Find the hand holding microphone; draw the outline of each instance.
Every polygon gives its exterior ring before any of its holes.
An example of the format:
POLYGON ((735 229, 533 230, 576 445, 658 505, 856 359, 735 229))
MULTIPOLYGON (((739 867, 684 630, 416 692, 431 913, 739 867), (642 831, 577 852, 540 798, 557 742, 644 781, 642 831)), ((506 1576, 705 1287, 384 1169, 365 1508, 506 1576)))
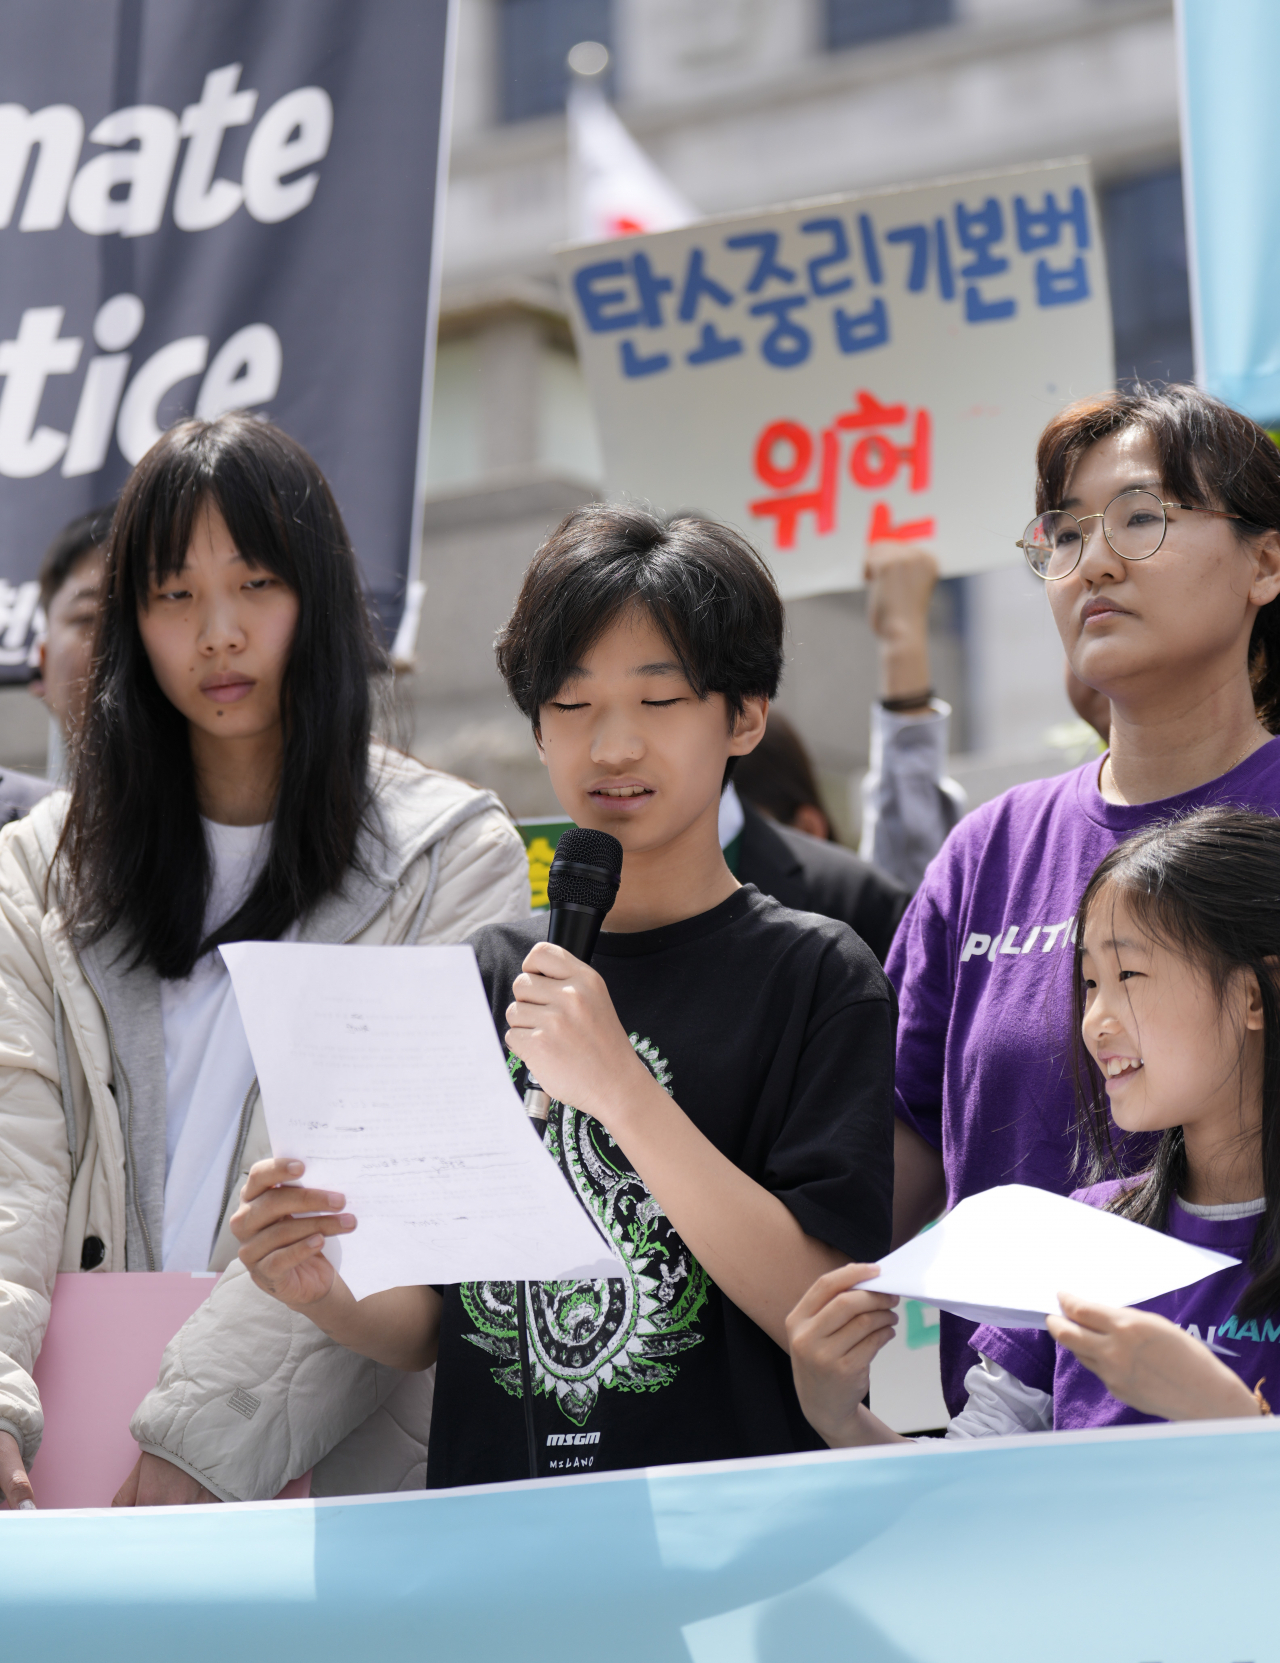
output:
MULTIPOLYGON (((529 1066, 528 1050, 564 1051, 565 1044, 605 1038, 607 1051, 615 1047, 618 1033, 631 1051, 599 977, 579 978, 581 985, 573 986, 574 965, 545 948, 559 947, 582 967, 589 964, 604 919, 613 904, 620 881, 623 855, 621 843, 608 833, 577 827, 562 835, 547 879, 550 908, 547 942, 532 949, 513 988, 515 1001, 508 1011, 508 1044, 529 1066), (592 1032, 567 1033, 568 1028, 585 1028, 592 1032)), ((544 1129, 552 1094, 542 1088, 531 1065, 524 1104, 531 1118, 544 1129)), ((587 1043, 585 1051, 594 1052, 597 1046, 587 1043)))

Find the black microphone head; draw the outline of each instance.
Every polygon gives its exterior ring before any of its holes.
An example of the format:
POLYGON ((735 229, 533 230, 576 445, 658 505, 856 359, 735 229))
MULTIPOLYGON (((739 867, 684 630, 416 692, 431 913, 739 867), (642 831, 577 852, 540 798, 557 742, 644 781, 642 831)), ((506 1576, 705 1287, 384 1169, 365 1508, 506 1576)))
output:
POLYGON ((548 876, 547 893, 551 908, 567 904, 589 907, 606 914, 614 902, 620 881, 623 858, 622 845, 612 834, 587 828, 572 828, 564 833, 559 840, 548 876))

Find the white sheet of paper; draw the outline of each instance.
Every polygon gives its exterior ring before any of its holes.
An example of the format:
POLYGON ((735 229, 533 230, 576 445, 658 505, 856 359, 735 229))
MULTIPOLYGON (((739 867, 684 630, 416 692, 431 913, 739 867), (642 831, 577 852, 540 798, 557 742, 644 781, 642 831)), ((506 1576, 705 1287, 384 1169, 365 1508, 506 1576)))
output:
POLYGON ((528 1121, 509 1078, 473 952, 469 947, 364 947, 248 942, 223 947, 259 1079, 273 1153, 306 1162, 305 1184, 341 1191, 358 1222, 355 1232, 325 1247, 357 1299, 392 1286, 468 1281, 602 1279, 620 1273, 618 1255, 584 1210, 528 1121))
POLYGON ((1059 1314, 1058 1292, 1067 1292, 1099 1304, 1122 1306, 1138 1304, 1191 1284, 1240 1261, 1182 1241, 1117 1216, 1031 1186, 1008 1184, 966 1198, 933 1227, 881 1260, 881 1275, 862 1285, 865 1289, 919 1298, 966 1319, 1002 1327, 1045 1327, 1045 1314, 1059 1314))

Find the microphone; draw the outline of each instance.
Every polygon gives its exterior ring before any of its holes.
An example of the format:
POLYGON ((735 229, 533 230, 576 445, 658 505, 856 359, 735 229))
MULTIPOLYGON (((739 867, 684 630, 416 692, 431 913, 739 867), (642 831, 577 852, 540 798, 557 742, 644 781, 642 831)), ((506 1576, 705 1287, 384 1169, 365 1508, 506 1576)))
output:
MULTIPOLYGON (((548 876, 549 920, 547 941, 560 946, 585 964, 590 962, 605 916, 613 905, 620 882, 623 854, 621 843, 609 833, 586 828, 572 828, 560 837, 548 876)), ((524 1098, 526 1113, 545 1131, 551 1098, 530 1075, 524 1098)))

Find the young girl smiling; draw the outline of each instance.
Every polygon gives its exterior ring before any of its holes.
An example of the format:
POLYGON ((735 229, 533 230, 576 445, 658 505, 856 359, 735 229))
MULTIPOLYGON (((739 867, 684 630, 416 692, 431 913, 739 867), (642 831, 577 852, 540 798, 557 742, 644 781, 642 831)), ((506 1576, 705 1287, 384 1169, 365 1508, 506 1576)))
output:
MULTIPOLYGON (((1276 948, 1280 941, 1280 820, 1236 810, 1211 808, 1140 833, 1104 859, 1088 885, 1078 913, 1077 993, 1082 1115, 1095 1180, 1075 1198, 1240 1260, 1240 1264, 1135 1308, 1110 1310, 1063 1293, 1046 1331, 980 1327, 970 1341, 980 1360, 965 1376, 968 1401, 947 1432, 948 1437, 1270 1413, 1262 1387, 1280 1388, 1280 1006, 1276 948), (1149 1169, 1139 1178, 1102 1177, 1121 1168, 1117 1143, 1145 1139, 1149 1169)), ((792 1313, 788 1326, 799 1395, 808 1417, 831 1445, 889 1441, 896 1436, 861 1405, 870 1361, 892 1333, 894 1299, 855 1291, 868 1267, 848 1266, 819 1280, 792 1313)))

